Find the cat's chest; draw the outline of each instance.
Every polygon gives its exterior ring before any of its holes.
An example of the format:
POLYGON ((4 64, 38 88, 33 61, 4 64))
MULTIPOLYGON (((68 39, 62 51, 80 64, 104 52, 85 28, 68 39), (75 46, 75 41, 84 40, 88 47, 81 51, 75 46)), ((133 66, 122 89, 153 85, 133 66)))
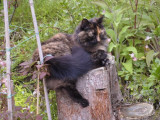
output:
POLYGON ((94 53, 99 50, 103 50, 103 51, 107 52, 107 49, 108 45, 106 41, 104 41, 102 42, 97 44, 97 45, 85 48, 89 53, 94 53))

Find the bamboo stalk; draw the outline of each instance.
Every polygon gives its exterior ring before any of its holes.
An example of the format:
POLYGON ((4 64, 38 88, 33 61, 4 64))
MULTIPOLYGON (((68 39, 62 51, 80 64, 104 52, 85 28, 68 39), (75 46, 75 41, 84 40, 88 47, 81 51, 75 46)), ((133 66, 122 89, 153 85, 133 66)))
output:
MULTIPOLYGON (((33 21, 35 31, 36 35, 37 42, 38 46, 39 53, 41 64, 43 63, 43 56, 41 44, 39 34, 37 22, 35 13, 33 0, 29 0, 31 10, 33 21)), ((46 107, 47 109, 48 120, 52 120, 51 115, 49 102, 47 88, 46 89, 46 84, 45 79, 43 79, 43 83, 45 96, 46 107)))
POLYGON ((8 100, 7 98, 8 102, 8 113, 9 111, 8 115, 8 119, 10 120, 13 120, 13 114, 12 105, 12 101, 11 86, 11 82, 10 78, 11 68, 10 51, 10 45, 9 30, 9 26, 8 13, 8 9, 7 0, 3 0, 4 4, 4 11, 5 27, 5 31, 6 47, 6 65, 7 69, 6 69, 7 85, 7 90, 8 100))

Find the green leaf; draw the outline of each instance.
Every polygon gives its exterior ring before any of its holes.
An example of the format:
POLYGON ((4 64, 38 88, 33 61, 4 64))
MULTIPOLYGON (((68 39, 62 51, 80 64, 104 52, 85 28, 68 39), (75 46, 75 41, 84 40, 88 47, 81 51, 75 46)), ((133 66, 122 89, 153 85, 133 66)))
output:
POLYGON ((130 51, 134 53, 137 58, 137 49, 134 47, 127 47, 123 50, 126 51, 130 51))
POLYGON ((128 60, 126 63, 122 63, 126 70, 130 72, 132 75, 133 71, 132 59, 128 60))
POLYGON ((127 26, 123 27, 119 34, 119 39, 120 43, 124 40, 125 36, 124 38, 124 33, 126 33, 127 29, 131 26, 127 26))
POLYGON ((113 49, 114 48, 117 46, 112 42, 109 44, 108 51, 109 52, 111 52, 113 49))
POLYGON ((112 40, 114 43, 115 45, 116 43, 116 37, 115 32, 111 29, 107 29, 106 31, 108 35, 112 40))
POLYGON ((143 56, 144 58, 144 53, 138 53, 137 56, 138 59, 142 58, 143 56))
POLYGON ((151 50, 147 53, 146 57, 146 61, 148 68, 150 65, 150 64, 153 59, 154 55, 155 55, 153 50, 151 50))
POLYGON ((104 9, 108 8, 107 7, 105 3, 101 1, 94 1, 96 2, 92 2, 92 3, 97 5, 103 8, 104 9))
POLYGON ((135 39, 135 45, 143 43, 142 42, 142 40, 139 40, 135 39))
POLYGON ((107 11, 106 10, 104 15, 106 15, 104 16, 110 19, 111 21, 112 19, 112 14, 107 11))
POLYGON ((122 15, 124 14, 119 14, 116 19, 116 21, 114 21, 114 23, 116 27, 117 28, 122 18, 122 15))
POLYGON ((154 30, 154 34, 158 36, 160 36, 160 25, 154 30))

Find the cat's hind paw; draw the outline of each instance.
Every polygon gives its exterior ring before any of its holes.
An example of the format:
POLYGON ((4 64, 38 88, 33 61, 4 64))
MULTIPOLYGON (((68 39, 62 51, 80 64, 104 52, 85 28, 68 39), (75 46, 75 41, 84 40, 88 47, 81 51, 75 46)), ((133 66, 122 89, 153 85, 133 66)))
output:
POLYGON ((89 104, 89 103, 87 99, 84 99, 80 101, 80 105, 84 108, 90 105, 89 104))

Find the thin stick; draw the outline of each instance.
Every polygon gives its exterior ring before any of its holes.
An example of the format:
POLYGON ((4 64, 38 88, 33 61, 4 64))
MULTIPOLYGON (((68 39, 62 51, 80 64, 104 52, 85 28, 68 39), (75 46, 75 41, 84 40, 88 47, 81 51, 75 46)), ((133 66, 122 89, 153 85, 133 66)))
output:
POLYGON ((37 86, 37 116, 39 113, 39 92, 40 94, 39 89, 39 85, 40 73, 39 74, 40 71, 38 67, 38 73, 37 86))
POLYGON ((8 120, 13 120, 13 114, 12 105, 12 101, 11 86, 11 82, 10 78, 11 68, 10 51, 10 45, 9 30, 9 26, 8 13, 8 9, 7 0, 3 0, 4 4, 4 10, 5 26, 5 31, 6 47, 6 63, 7 71, 6 69, 7 84, 7 90, 8 100, 7 98, 8 102, 8 113, 9 111, 8 116, 8 120))
MULTIPOLYGON (((39 34, 37 22, 36 18, 35 13, 34 7, 33 0, 29 0, 30 4, 30 8, 31 8, 32 15, 34 26, 35 31, 36 35, 37 42, 38 46, 39 53, 41 64, 43 63, 43 56, 41 44, 39 34)), ((49 102, 47 88, 46 89, 46 84, 45 79, 43 79, 43 83, 45 96, 46 107, 47 109, 48 120, 52 120, 51 115, 49 102)))
POLYGON ((17 0, 13 1, 16 3, 12 6, 14 6, 14 10, 13 11, 10 19, 9 24, 11 24, 13 17, 15 13, 16 9, 18 5, 17 0))
POLYGON ((131 0, 129 0, 130 2, 131 7, 133 12, 134 12, 133 6, 131 0))
POLYGON ((135 5, 136 7, 134 11, 135 15, 134 26, 135 30, 136 29, 137 19, 137 15, 136 11, 137 13, 138 4, 138 0, 135 0, 135 5))

